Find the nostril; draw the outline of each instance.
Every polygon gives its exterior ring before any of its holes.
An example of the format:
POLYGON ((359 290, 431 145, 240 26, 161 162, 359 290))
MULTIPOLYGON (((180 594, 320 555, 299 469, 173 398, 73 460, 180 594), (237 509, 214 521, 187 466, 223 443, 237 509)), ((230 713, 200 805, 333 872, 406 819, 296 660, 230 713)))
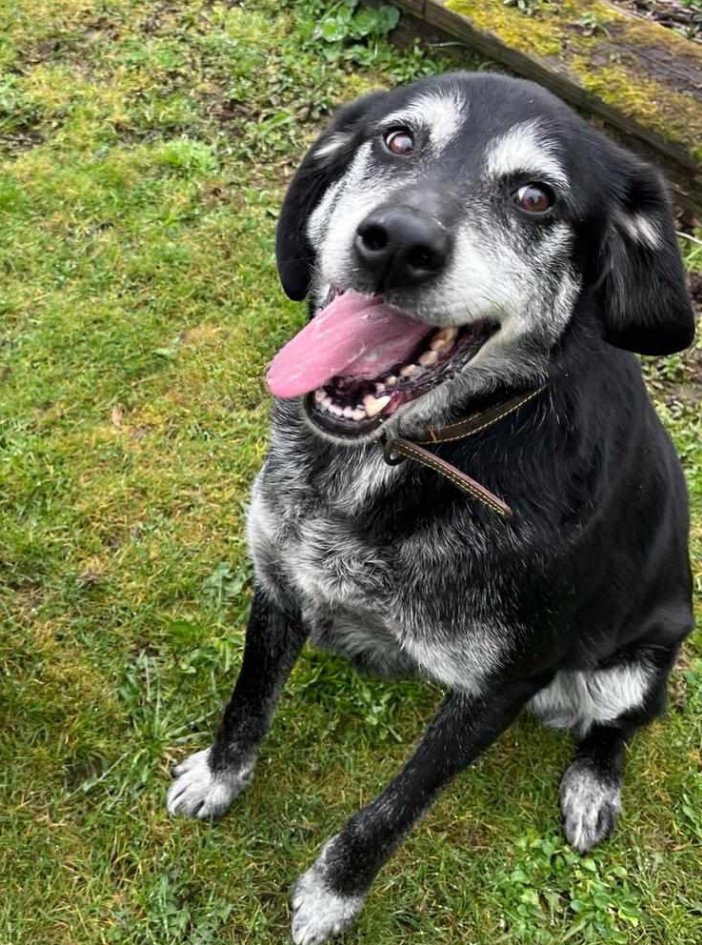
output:
POLYGON ((370 224, 358 232, 364 247, 370 251, 377 252, 386 248, 388 243, 388 232, 384 227, 378 224, 370 224))
POLYGON ((415 246, 407 253, 406 262, 410 267, 416 270, 433 271, 440 269, 442 264, 442 256, 430 247, 424 246, 415 246))

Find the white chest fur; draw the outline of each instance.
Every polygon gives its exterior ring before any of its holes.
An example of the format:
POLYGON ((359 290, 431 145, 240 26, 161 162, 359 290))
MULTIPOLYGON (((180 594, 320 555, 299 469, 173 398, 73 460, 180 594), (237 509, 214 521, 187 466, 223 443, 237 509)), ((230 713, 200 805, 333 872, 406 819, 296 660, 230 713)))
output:
POLYGON ((387 583, 387 564, 372 546, 357 538, 331 515, 298 516, 294 508, 270 510, 258 483, 255 487, 248 519, 249 545, 259 579, 274 585, 281 578, 302 599, 303 607, 333 612, 353 608, 368 609, 370 594, 382 595, 387 583), (276 565, 271 573, 271 561, 276 565))
MULTIPOLYGON (((387 662, 413 669, 437 683, 475 693, 480 691, 484 680, 500 662, 506 636, 493 624, 487 625, 466 611, 447 627, 448 621, 432 621, 425 606, 427 594, 418 578, 421 567, 413 573, 406 566, 406 555, 363 540, 358 531, 348 528, 348 519, 330 508, 323 514, 301 514, 294 500, 282 505, 277 496, 275 512, 267 500, 267 491, 260 480, 255 484, 248 522, 249 542, 257 577, 275 597, 282 583, 294 593, 315 639, 315 629, 325 625, 325 642, 350 656, 366 655, 376 667, 387 654, 387 662)), ((359 484, 367 488, 367 476, 359 484)))

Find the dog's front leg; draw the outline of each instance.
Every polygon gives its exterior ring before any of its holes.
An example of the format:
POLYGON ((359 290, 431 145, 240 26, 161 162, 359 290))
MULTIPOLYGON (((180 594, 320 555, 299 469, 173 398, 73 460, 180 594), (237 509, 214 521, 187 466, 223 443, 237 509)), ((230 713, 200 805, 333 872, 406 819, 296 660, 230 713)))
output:
POLYGON ((341 831, 327 842, 315 864, 297 880, 292 899, 293 911, 292 935, 296 945, 318 945, 349 926, 360 910, 365 896, 376 874, 443 787, 482 752, 506 729, 522 707, 540 689, 540 684, 522 681, 505 683, 492 687, 490 693, 480 697, 473 697, 454 691, 448 695, 407 765, 375 800, 355 814, 341 831))
POLYGON ((246 635, 243 662, 233 694, 226 708, 213 745, 186 758, 174 771, 175 779, 168 792, 167 806, 170 813, 188 815, 203 819, 212 819, 222 815, 237 795, 250 783, 259 745, 268 731, 281 690, 304 644, 307 633, 298 617, 285 612, 258 588, 254 594, 246 635))

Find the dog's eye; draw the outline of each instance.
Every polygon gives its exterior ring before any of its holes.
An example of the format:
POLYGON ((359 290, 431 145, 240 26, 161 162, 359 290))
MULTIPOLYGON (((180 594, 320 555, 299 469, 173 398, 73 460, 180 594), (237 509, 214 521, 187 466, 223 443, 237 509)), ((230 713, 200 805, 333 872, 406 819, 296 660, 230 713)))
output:
POLYGON ((548 211, 555 203, 555 194, 548 185, 541 183, 530 183, 521 187, 515 192, 514 197, 515 202, 519 208, 527 213, 535 215, 542 215, 548 211))
POLYGON ((387 150, 396 155, 406 155, 412 152, 415 144, 412 132, 408 128, 402 127, 388 130, 383 135, 383 141, 387 150))

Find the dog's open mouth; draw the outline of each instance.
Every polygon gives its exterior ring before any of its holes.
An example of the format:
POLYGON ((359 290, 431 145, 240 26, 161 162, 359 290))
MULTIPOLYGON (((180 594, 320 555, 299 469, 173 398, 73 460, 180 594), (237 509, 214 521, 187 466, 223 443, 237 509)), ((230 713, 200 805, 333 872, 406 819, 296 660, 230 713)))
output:
POLYGON ((452 376, 474 356, 499 327, 493 322, 482 321, 469 326, 440 328, 417 321, 377 296, 366 296, 350 290, 345 292, 333 289, 320 313, 273 358, 267 373, 268 385, 274 395, 285 398, 303 396, 306 411, 313 423, 334 435, 352 438, 370 433, 402 406, 420 397, 452 376))
POLYGON ((368 433, 380 425, 401 406, 420 397, 447 379, 473 356, 492 333, 486 324, 469 328, 447 328, 431 330, 409 359, 394 365, 390 371, 374 379, 361 379, 343 376, 335 377, 305 397, 305 407, 311 419, 321 427, 337 435, 358 436, 368 433))

